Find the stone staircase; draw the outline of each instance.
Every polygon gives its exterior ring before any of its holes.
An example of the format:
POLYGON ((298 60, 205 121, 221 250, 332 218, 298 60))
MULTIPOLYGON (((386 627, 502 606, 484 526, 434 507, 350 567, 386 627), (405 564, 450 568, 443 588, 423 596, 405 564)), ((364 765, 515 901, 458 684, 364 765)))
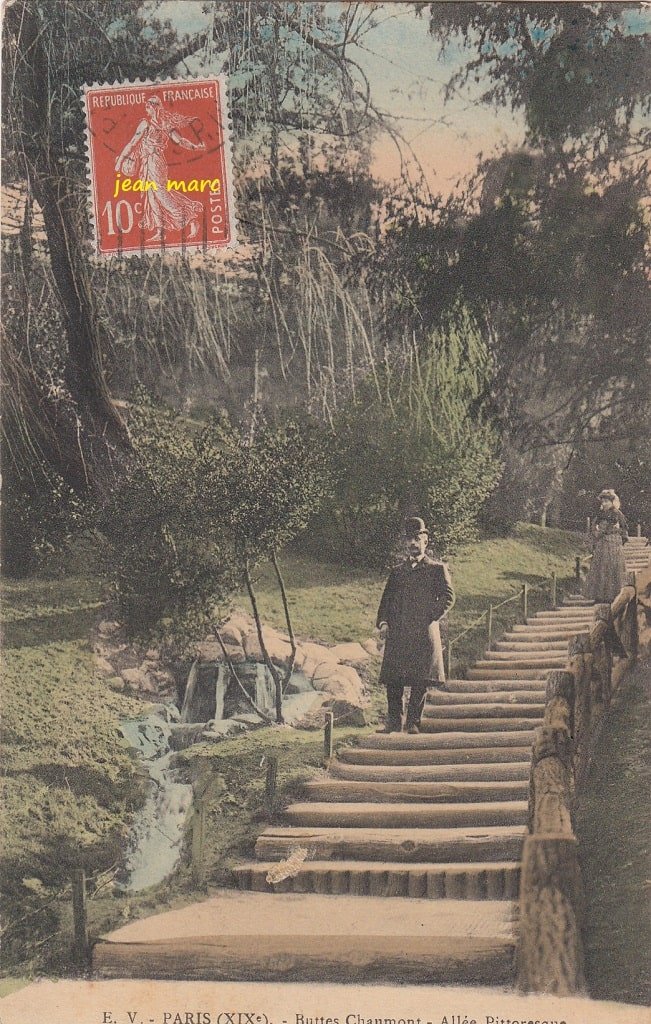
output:
POLYGON ((461 900, 517 900, 520 855, 526 829, 529 765, 533 731, 543 720, 546 672, 566 665, 568 639, 589 630, 593 615, 592 604, 575 595, 556 611, 540 612, 514 627, 468 673, 468 679, 449 680, 444 690, 429 691, 420 734, 368 735, 359 746, 341 748, 324 778, 305 784, 301 801, 286 807, 280 824, 267 827, 256 842, 256 861, 235 868, 240 888, 261 892, 293 892, 461 900), (278 877, 278 862, 296 855, 299 850, 306 858, 275 883, 266 878, 278 877))
POLYGON ((648 567, 651 557, 651 547, 646 537, 630 537, 624 547, 625 561, 628 572, 641 570, 648 567))
MULTIPOLYGON (((533 735, 543 716, 547 673, 566 664, 568 640, 591 629, 593 606, 576 594, 556 610, 539 612, 511 630, 469 670, 467 679, 450 679, 444 689, 429 691, 420 734, 367 734, 358 746, 342 747, 321 777, 304 784, 301 797, 257 838, 254 861, 240 864, 234 870, 241 891, 220 890, 208 901, 130 924, 97 942, 93 951, 93 970, 101 976, 317 981, 390 981, 456 984, 509 985, 515 980, 520 859, 527 827, 529 770, 533 735)), ((626 553, 628 570, 645 568, 649 561, 645 538, 634 538, 626 553)))

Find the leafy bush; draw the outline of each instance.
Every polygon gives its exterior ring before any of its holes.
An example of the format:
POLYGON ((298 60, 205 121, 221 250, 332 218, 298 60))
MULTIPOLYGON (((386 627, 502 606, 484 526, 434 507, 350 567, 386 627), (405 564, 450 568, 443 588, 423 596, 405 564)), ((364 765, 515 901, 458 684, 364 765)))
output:
POLYGON ((386 370, 364 383, 356 398, 334 421, 331 440, 333 492, 312 524, 307 546, 358 565, 383 567, 391 557, 406 514, 420 514, 430 527, 433 546, 439 555, 449 554, 459 543, 474 538, 478 513, 500 477, 496 432, 476 408, 491 376, 491 366, 487 349, 476 327, 464 312, 459 310, 445 333, 434 335, 425 354, 414 351, 411 359, 399 370, 386 370))
POLYGON ((253 565, 294 537, 304 527, 320 499, 326 472, 318 448, 295 421, 274 428, 262 423, 252 437, 224 419, 211 421, 203 430, 195 431, 175 415, 143 402, 135 412, 130 424, 136 460, 103 516, 102 531, 109 536, 111 556, 106 568, 117 600, 119 613, 134 633, 151 633, 162 623, 166 638, 191 640, 207 630, 217 604, 226 604, 233 592, 241 587, 245 565, 253 565))

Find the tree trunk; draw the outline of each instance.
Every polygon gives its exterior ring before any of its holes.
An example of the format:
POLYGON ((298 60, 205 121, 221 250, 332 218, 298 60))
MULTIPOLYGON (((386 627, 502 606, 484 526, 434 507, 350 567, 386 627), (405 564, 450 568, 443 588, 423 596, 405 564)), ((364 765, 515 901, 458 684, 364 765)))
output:
MULTIPOLYGON (((16 41, 24 76, 23 98, 26 122, 31 129, 24 146, 31 188, 42 210, 51 265, 64 324, 66 351, 64 377, 71 401, 59 400, 62 409, 53 418, 55 434, 51 445, 64 455, 54 467, 77 493, 103 496, 109 493, 131 450, 127 428, 113 402, 106 382, 102 360, 101 337, 87 282, 80 229, 76 221, 75 203, 65 171, 66 164, 58 162, 50 125, 51 99, 48 81, 48 56, 43 43, 43 28, 34 2, 25 1, 13 7, 16 41)), ((48 457, 47 445, 41 444, 43 454, 48 457)))

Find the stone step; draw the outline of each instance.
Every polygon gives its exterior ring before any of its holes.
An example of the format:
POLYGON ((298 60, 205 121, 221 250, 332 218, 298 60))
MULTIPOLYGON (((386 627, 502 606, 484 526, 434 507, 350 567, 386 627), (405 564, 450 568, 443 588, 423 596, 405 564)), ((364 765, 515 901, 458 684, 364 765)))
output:
POLYGON ((528 638, 523 634, 523 639, 500 640, 495 643, 493 650, 495 652, 509 652, 527 654, 543 654, 547 652, 567 652, 568 639, 552 640, 528 638))
POLYGON ((525 825, 499 825, 494 826, 435 828, 401 828, 268 826, 258 838, 255 848, 256 860, 284 860, 298 849, 306 849, 310 857, 317 860, 340 859, 382 860, 405 862, 469 862, 519 860, 526 832, 525 825))
POLYGON ((386 862, 352 861, 305 861, 294 874, 276 881, 268 881, 267 876, 277 877, 278 864, 274 862, 251 862, 236 866, 234 872, 240 888, 258 892, 292 892, 434 899, 517 899, 519 893, 520 863, 506 861, 475 864, 393 864, 386 862))
POLYGON ((390 782, 408 784, 458 782, 494 784, 501 781, 516 781, 528 785, 530 770, 529 760, 506 762, 471 762, 444 764, 414 765, 393 765, 353 764, 334 759, 329 764, 329 777, 333 780, 349 780, 357 783, 370 782, 381 784, 390 782))
POLYGON ((526 704, 508 701, 504 703, 496 702, 489 703, 485 702, 444 705, 426 703, 423 714, 423 718, 452 718, 465 719, 473 723, 478 719, 506 718, 521 717, 533 718, 541 716, 544 712, 544 703, 534 702, 526 704))
POLYGON ((420 728, 421 734, 439 734, 448 732, 477 734, 486 733, 501 733, 515 731, 533 730, 540 725, 543 715, 544 708, 537 715, 525 717, 493 717, 486 719, 469 717, 456 719, 450 719, 426 715, 422 716, 420 728))
POLYGON ((535 615, 530 615, 526 622, 537 623, 567 623, 565 622, 577 623, 592 622, 595 615, 595 609, 592 607, 588 608, 557 608, 553 611, 536 611, 535 615))
POLYGON ((341 896, 296 893, 276 894, 222 890, 204 902, 136 921, 100 938, 93 948, 92 971, 98 978, 158 978, 219 981, 294 982, 372 982, 387 983, 387 979, 400 978, 401 983, 498 985, 513 983, 515 968, 515 904, 509 900, 438 900, 435 914, 430 902, 424 899, 341 896))
POLYGON ((411 803, 474 802, 527 800, 529 787, 526 777, 516 781, 415 781, 352 781, 325 777, 321 780, 314 780, 304 784, 302 791, 305 798, 314 801, 339 803, 344 802, 411 803))
POLYGON ((565 608, 570 607, 590 607, 594 608, 595 603, 591 600, 580 595, 567 595, 564 599, 561 607, 565 608))
POLYGON ((567 656, 564 651, 544 651, 538 654, 514 651, 505 652, 501 651, 488 651, 484 657, 476 662, 476 667, 483 665, 490 667, 490 663, 497 663, 506 665, 526 668, 547 667, 556 667, 564 664, 567 656))
POLYGON ((536 704, 541 703, 541 694, 544 694, 544 687, 534 690, 524 690, 481 692, 470 692, 466 691, 452 692, 437 690, 429 691, 426 698, 425 710, 443 707, 456 707, 463 705, 474 707, 492 704, 502 705, 507 704, 519 705, 536 704))
POLYGON ((543 657, 539 658, 527 657, 494 658, 490 657, 483 658, 473 666, 474 672, 480 672, 485 668, 492 676, 492 672, 504 672, 506 677, 513 676, 513 672, 530 671, 538 675, 544 675, 547 669, 562 669, 567 661, 567 654, 562 654, 558 657, 543 657))
MULTIPOLYGON (((460 746, 466 747, 515 746, 520 744, 520 739, 512 734, 499 731, 494 733, 470 734, 465 732, 436 735, 410 735, 405 732, 387 734, 373 733, 363 736, 356 747, 343 748, 339 754, 343 754, 348 750, 370 749, 375 750, 393 750, 400 749, 424 751, 441 748, 453 750, 460 746)), ((529 732, 521 734, 529 740, 529 732)))
POLYGON ((404 749, 376 749, 350 748, 339 750, 338 759, 348 765, 411 766, 481 764, 511 762, 523 762, 530 758, 533 739, 533 732, 509 734, 518 741, 518 746, 457 746, 451 749, 404 749))
POLYGON ((474 667, 468 670, 468 679, 490 679, 490 678, 503 680, 507 679, 536 680, 544 679, 548 670, 536 668, 515 668, 511 667, 506 664, 495 665, 495 667, 489 663, 477 663, 474 667))
POLYGON ((449 680, 446 684, 446 691, 450 693, 468 694, 487 693, 495 694, 508 692, 513 693, 530 692, 545 693, 545 683, 541 680, 539 684, 535 681, 512 679, 465 679, 463 680, 449 680))
POLYGON ((564 640, 567 644, 574 636, 584 636, 591 632, 588 627, 579 627, 566 630, 560 630, 551 625, 548 629, 533 630, 528 626, 514 626, 511 633, 506 633, 503 640, 525 640, 532 643, 536 640, 564 640))
POLYGON ((286 807, 282 813, 283 822, 287 825, 308 828, 403 828, 420 829, 516 825, 524 825, 527 819, 528 801, 512 801, 465 802, 445 804, 425 803, 385 803, 363 802, 338 803, 328 802, 297 802, 286 807))

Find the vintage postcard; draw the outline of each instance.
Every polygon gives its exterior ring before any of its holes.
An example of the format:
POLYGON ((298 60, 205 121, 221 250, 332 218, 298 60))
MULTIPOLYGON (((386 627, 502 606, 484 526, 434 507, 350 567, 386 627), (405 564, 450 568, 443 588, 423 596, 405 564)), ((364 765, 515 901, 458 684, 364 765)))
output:
POLYGON ((648 276, 651 5, 640 2, 156 0, 6 0, 3 7, 2 748, 2 1024, 635 1024, 649 1018, 648 816, 651 625, 651 308, 648 276))

